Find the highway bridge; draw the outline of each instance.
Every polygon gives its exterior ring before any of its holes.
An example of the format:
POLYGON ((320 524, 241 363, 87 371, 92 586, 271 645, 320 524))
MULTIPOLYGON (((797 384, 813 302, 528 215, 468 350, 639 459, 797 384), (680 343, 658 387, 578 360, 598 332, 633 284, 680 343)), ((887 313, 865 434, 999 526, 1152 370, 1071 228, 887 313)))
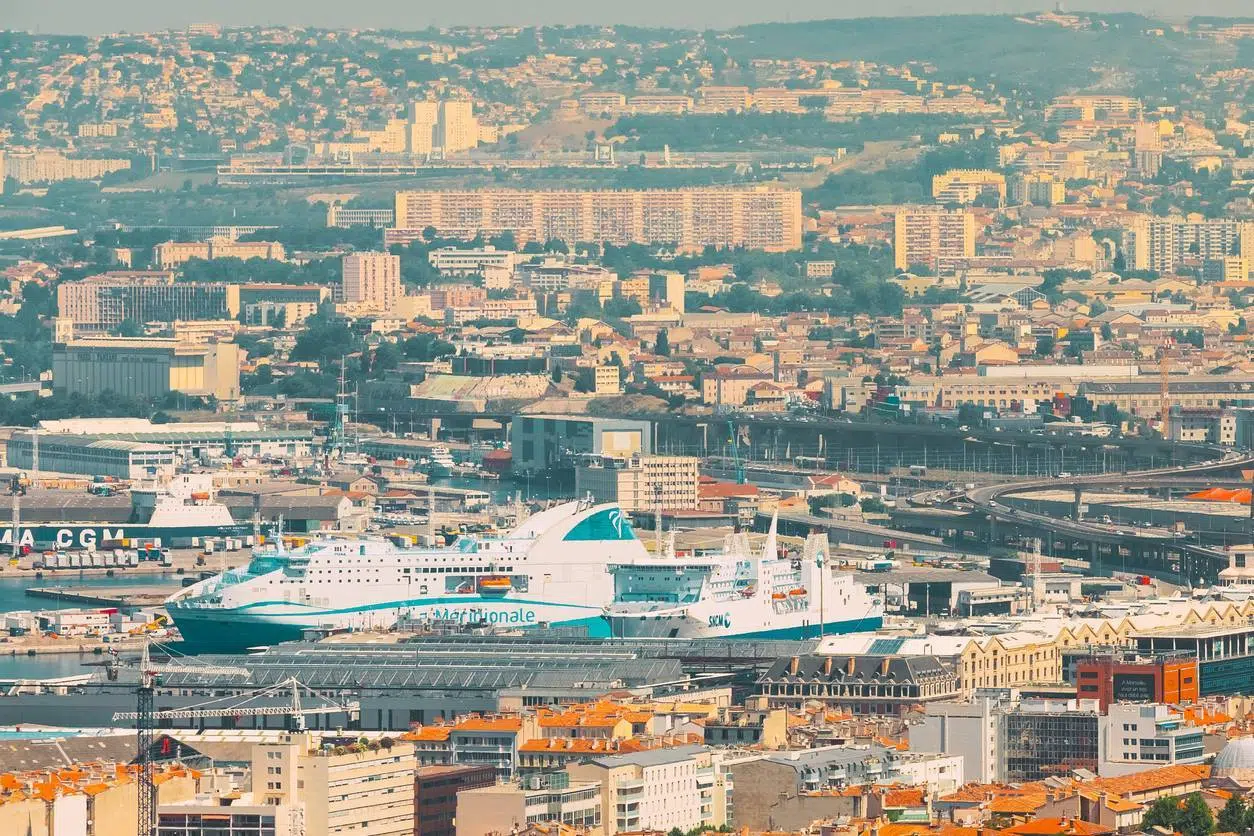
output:
POLYGON ((1188 532, 1162 527, 1139 528, 1126 523, 1086 520, 1080 512, 1085 490, 1190 490, 1214 484, 1241 484, 1229 475, 1254 467, 1254 455, 1229 454, 1220 459, 1196 464, 1123 474, 1105 474, 1002 483, 968 490, 930 491, 915 495, 900 512, 892 515, 897 526, 958 533, 984 531, 990 546, 1006 535, 1042 538, 1049 554, 1059 547, 1072 552, 1087 552, 1091 565, 1116 564, 1159 571, 1170 569, 1190 580, 1213 582, 1218 571, 1228 565, 1225 552, 1188 532), (1072 492, 1074 512, 1068 516, 1058 516, 1032 511, 1013 501, 1044 492, 1072 492))

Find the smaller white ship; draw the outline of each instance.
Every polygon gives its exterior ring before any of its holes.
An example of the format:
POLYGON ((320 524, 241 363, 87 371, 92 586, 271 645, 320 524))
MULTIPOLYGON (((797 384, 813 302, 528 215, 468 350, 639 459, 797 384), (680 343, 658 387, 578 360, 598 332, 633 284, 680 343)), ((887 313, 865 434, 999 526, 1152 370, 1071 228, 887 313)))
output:
POLYGON ((826 534, 810 534, 803 553, 780 557, 778 553, 777 522, 774 518, 760 555, 754 556, 744 533, 729 535, 722 553, 706 557, 675 557, 673 545, 664 556, 607 566, 614 578, 614 599, 604 612, 611 636, 633 638, 749 638, 794 639, 876 630, 883 625, 883 600, 870 594, 851 574, 833 571, 827 566, 828 548, 826 534))

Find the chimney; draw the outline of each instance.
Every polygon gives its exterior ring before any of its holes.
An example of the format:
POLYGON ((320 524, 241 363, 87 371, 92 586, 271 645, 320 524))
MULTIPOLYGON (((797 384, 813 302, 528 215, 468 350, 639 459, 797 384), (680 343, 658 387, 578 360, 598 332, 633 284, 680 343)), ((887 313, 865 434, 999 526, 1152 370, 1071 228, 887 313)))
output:
POLYGON ((856 667, 856 657, 850 656, 847 662, 846 671, 847 675, 851 676, 855 673, 856 667))
POLYGON ((889 668, 891 660, 890 657, 884 657, 881 662, 880 668, 880 672, 881 676, 887 676, 889 672, 889 668))
POLYGON ((794 676, 798 675, 799 669, 799 657, 794 655, 791 659, 789 669, 790 674, 794 676))
POLYGON ((827 656, 824 660, 823 667, 823 671, 824 675, 830 677, 832 670, 832 656, 827 656))

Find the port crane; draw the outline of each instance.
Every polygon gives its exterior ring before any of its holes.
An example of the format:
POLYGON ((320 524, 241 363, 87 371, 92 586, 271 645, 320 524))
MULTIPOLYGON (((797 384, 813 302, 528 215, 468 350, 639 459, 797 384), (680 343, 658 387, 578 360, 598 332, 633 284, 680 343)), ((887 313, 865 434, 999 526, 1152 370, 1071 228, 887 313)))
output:
MULTIPOLYGON (((243 693, 214 699, 191 707, 156 711, 154 694, 163 674, 184 673, 196 675, 250 677, 250 671, 243 667, 194 663, 186 657, 179 663, 154 664, 151 651, 152 640, 145 640, 138 665, 137 708, 136 712, 115 712, 113 721, 135 720, 137 735, 138 799, 137 836, 154 836, 157 822, 157 793, 152 752, 157 721, 180 719, 201 720, 215 717, 268 716, 290 716, 296 731, 306 730, 306 715, 340 713, 353 714, 359 711, 358 703, 342 705, 328 701, 293 677, 243 693), (306 696, 321 700, 327 704, 305 706, 306 696), (279 698, 289 699, 285 704, 272 704, 279 698)), ((107 664, 107 676, 112 681, 117 681, 120 664, 116 656, 107 664)))

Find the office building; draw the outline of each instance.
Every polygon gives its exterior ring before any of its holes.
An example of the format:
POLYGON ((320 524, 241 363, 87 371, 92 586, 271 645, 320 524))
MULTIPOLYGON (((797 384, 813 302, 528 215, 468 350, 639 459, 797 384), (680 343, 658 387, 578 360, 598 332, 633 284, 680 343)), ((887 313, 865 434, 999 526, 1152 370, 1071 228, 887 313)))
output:
POLYGON ((601 820, 606 830, 612 832, 678 829, 685 832, 700 827, 718 829, 729 821, 728 811, 732 792, 731 781, 725 770, 722 754, 696 745, 647 750, 636 753, 594 757, 566 767, 572 782, 594 783, 600 786, 601 820))
POLYGON ((600 502, 616 502, 626 512, 651 512, 663 510, 696 509, 698 500, 699 458, 683 456, 634 456, 628 457, 598 456, 588 458, 576 467, 576 496, 590 495, 600 502))
POLYGON ((574 832, 601 832, 602 814, 602 785, 592 781, 572 781, 567 772, 555 771, 524 777, 517 782, 465 790, 457 795, 456 836, 480 836, 492 833, 519 833, 531 825, 560 824, 574 832))
POLYGON ((1167 705, 1152 703, 1121 703, 1110 706, 1102 722, 1104 743, 1098 771, 1103 777, 1125 775, 1152 768, 1176 765, 1200 764, 1204 761, 1203 729, 1187 724, 1181 714, 1167 705))
POLYGON ((982 689, 970 699, 958 701, 940 701, 929 704, 924 715, 917 724, 911 724, 907 729, 910 749, 914 751, 943 752, 962 758, 964 780, 980 783, 990 783, 996 781, 1001 757, 998 744, 1001 718, 1005 708, 1011 704, 1011 692, 1007 690, 982 689))
POLYGON ((1171 274, 1188 262, 1202 263, 1235 255, 1254 257, 1254 221, 1242 221, 1222 219, 1200 220, 1185 220, 1181 218, 1162 218, 1140 215, 1123 231, 1122 250, 1128 269, 1150 270, 1163 274, 1171 274))
POLYGON ((361 305, 384 311, 392 309, 403 293, 400 272, 400 256, 377 252, 364 252, 345 255, 342 260, 343 300, 350 304, 361 305))
POLYGON ((173 269, 193 259, 208 260, 227 258, 234 258, 246 261, 254 258, 281 261, 285 260, 285 250, 282 244, 275 242, 244 242, 221 238, 217 238, 202 242, 166 242, 153 247, 153 264, 161 270, 173 269))
POLYGON ((414 783, 415 789, 414 836, 455 836, 458 799, 459 793, 481 787, 490 787, 496 784, 495 770, 489 766, 434 765, 418 767, 415 771, 414 783))
POLYGON ((1182 653, 1197 659, 1198 673, 1198 697, 1205 697, 1249 693, 1249 683, 1254 680, 1254 626, 1247 624, 1196 624, 1160 628, 1133 635, 1132 639, 1138 651, 1145 654, 1182 653))
POLYGON ((176 282, 173 275, 168 273, 107 273, 78 281, 63 282, 57 288, 58 315, 72 321, 76 329, 93 330, 113 330, 126 321, 139 325, 152 322, 170 323, 180 320, 212 320, 233 319, 240 314, 240 286, 221 282, 176 282))
POLYGON ((462 249, 447 247, 433 250, 428 253, 428 260, 431 266, 442 274, 457 276, 482 275, 491 270, 499 269, 513 272, 519 260, 519 254, 511 250, 498 250, 490 245, 481 249, 462 249))
POLYGON ((1197 659, 1186 652, 1143 654, 1124 648, 1097 649, 1076 662, 1077 698, 1097 700, 1103 712, 1119 702, 1146 702, 1170 704, 1189 704, 1197 702, 1199 695, 1199 676, 1197 659))
POLYGON ((570 415, 562 416, 518 415, 510 423, 510 434, 514 470, 521 473, 543 471, 552 467, 574 467, 577 459, 587 454, 605 455, 617 457, 646 456, 651 455, 653 427, 648 421, 570 415))
POLYGON ((1006 711, 1002 718, 999 743, 1001 771, 997 780, 1012 783, 1043 780, 1052 776, 1065 777, 1078 768, 1097 774, 1102 757, 1100 726, 1101 717, 1096 700, 1030 700, 1006 711))
POLYGON ((961 263, 975 255, 975 217, 968 210, 934 207, 898 210, 894 220, 894 258, 897 269, 906 271, 919 264, 935 273, 953 272, 961 263))
POLYGON ((684 252, 700 251, 708 246, 785 251, 800 248, 802 232, 801 194, 796 190, 767 186, 629 190, 562 190, 546 191, 499 189, 464 191, 397 191, 395 199, 396 227, 415 231, 433 227, 443 236, 468 239, 511 231, 521 243, 558 239, 571 244, 582 242, 639 243, 673 246, 684 252))
POLYGON ((98 397, 108 391, 118 397, 159 399, 172 392, 195 396, 213 397, 219 400, 236 400, 239 396, 239 376, 244 353, 233 343, 192 343, 170 338, 97 338, 77 339, 53 345, 53 392, 98 397))
POLYGON ((338 203, 332 203, 328 206, 326 224, 327 228, 346 228, 361 227, 384 228, 392 225, 394 221, 394 210, 390 208, 347 208, 338 203))
POLYGON ((978 201, 987 201, 999 206, 1005 202, 1007 189, 1005 176, 996 171, 973 169, 954 169, 932 176, 932 196, 938 203, 970 205, 978 201))
POLYGON ((479 138, 479 124, 473 113, 473 102, 466 100, 446 100, 439 103, 438 144, 445 155, 471 150, 477 146, 479 138))

